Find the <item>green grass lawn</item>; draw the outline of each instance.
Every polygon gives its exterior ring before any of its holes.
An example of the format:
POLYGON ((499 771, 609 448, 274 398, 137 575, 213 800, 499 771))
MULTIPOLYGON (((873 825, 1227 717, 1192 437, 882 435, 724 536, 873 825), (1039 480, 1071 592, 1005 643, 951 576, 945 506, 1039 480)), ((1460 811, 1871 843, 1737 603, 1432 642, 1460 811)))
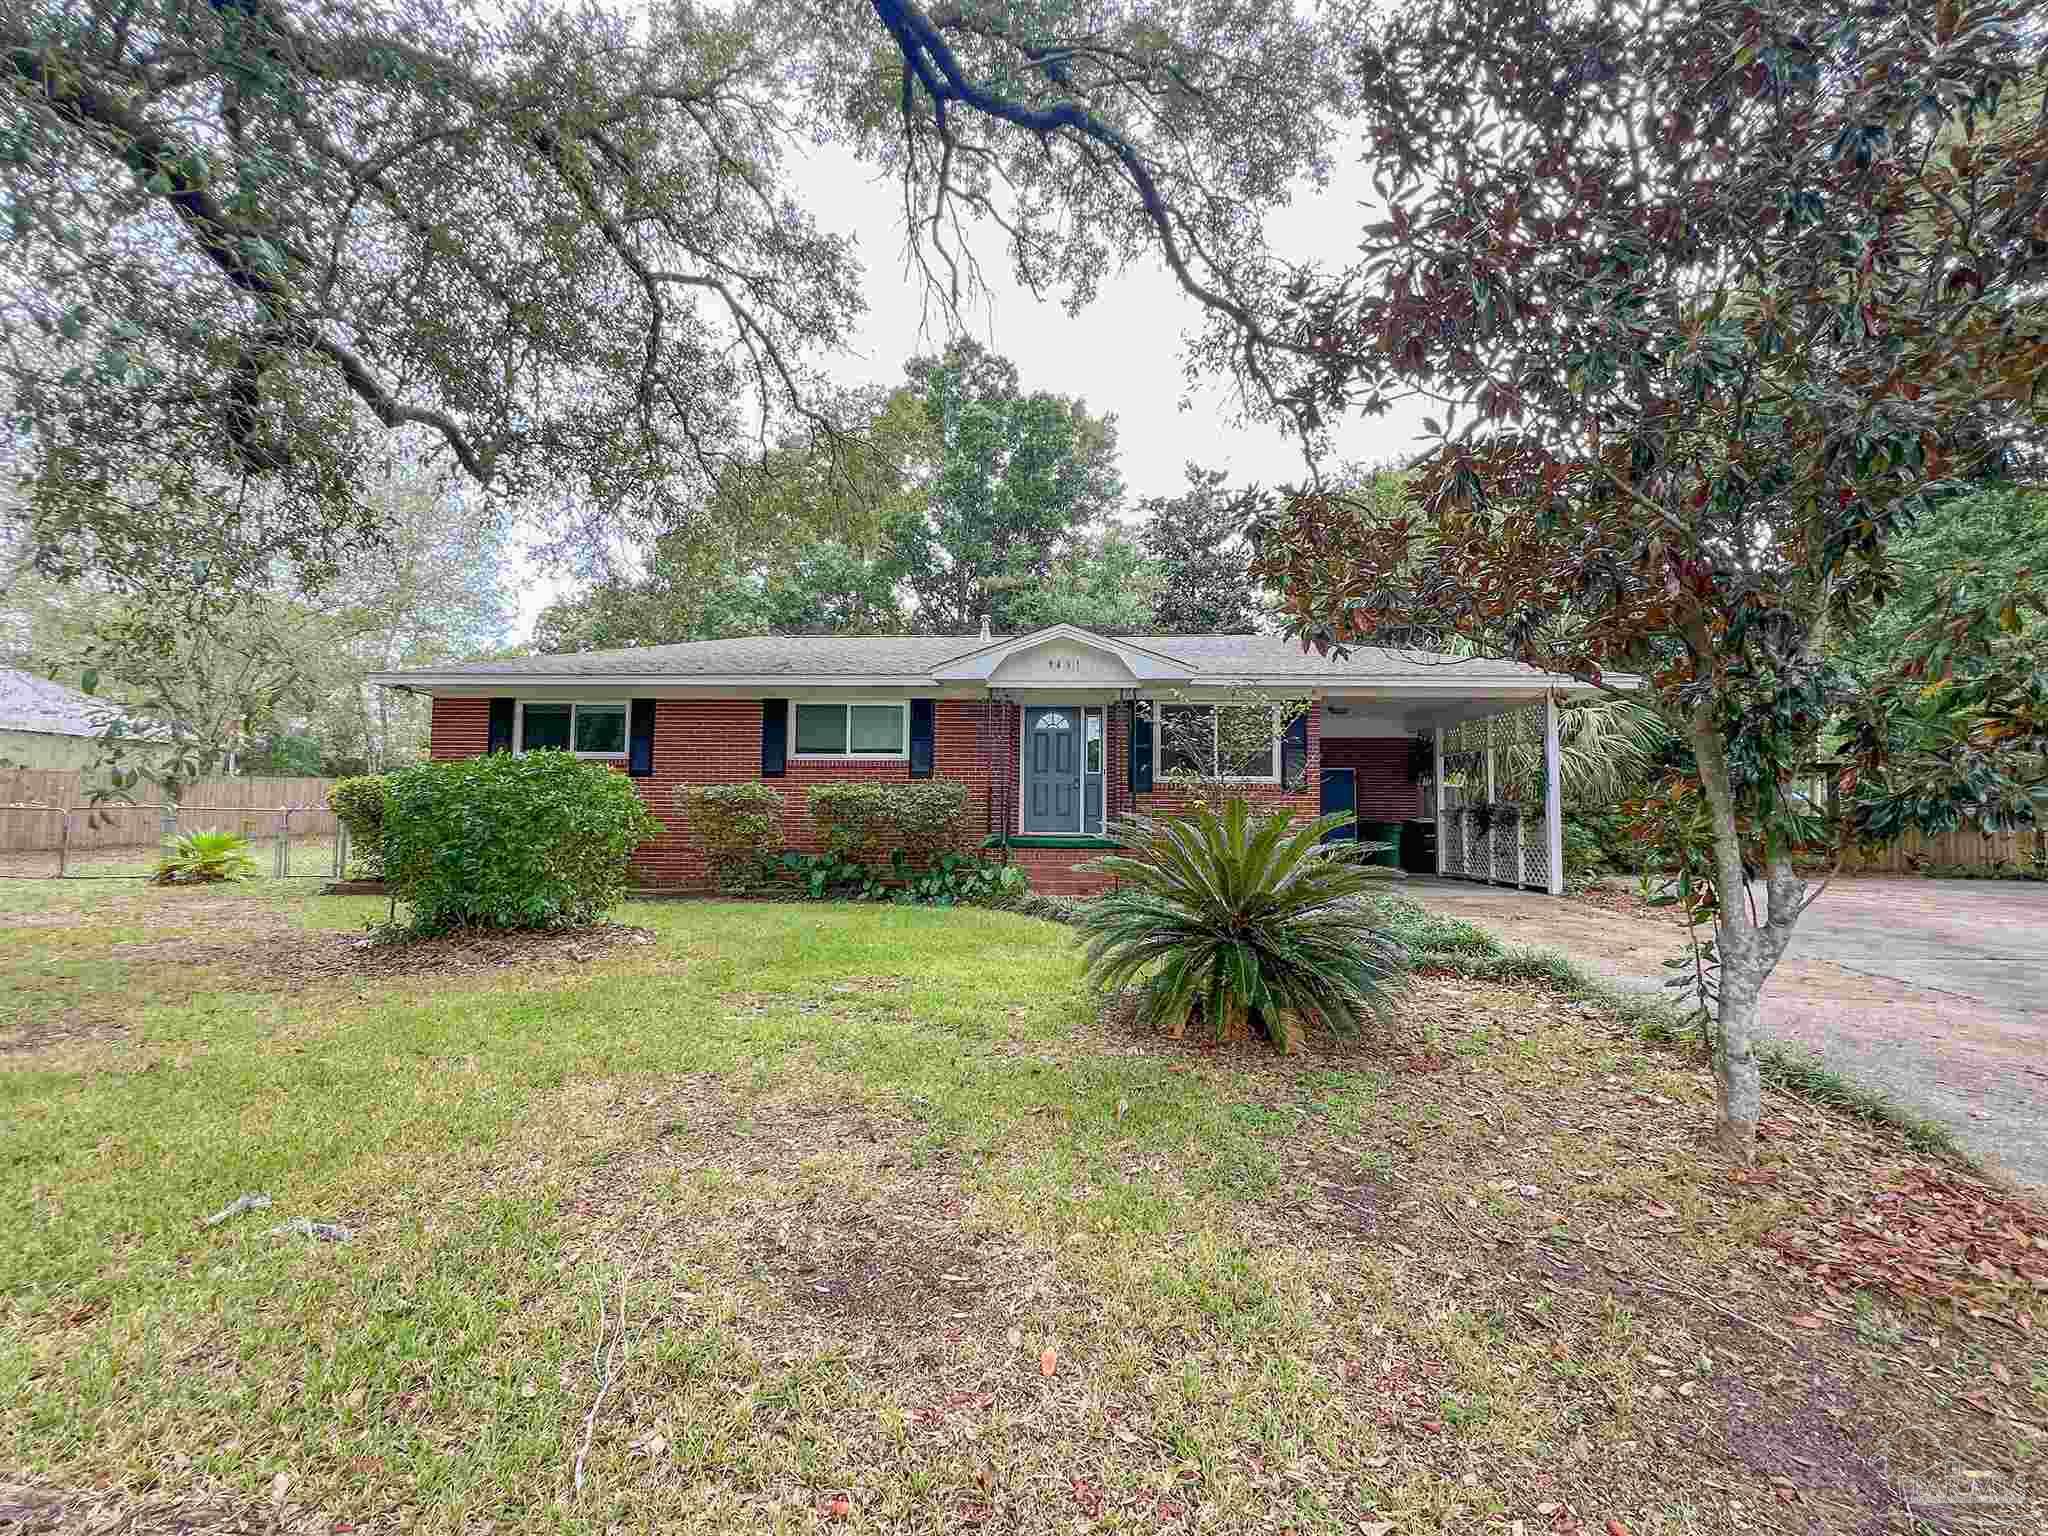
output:
POLYGON ((1943 1529, 2019 1530, 2012 1499, 2039 1500, 2048 1391, 2043 1298, 1987 1281, 1963 1306, 1825 1289, 1759 1244, 1827 1192, 1856 1197, 1925 1162, 1899 1135, 1790 1098, 1771 1102, 1763 1177, 1737 1183, 1705 1153, 1711 1084, 1691 1057, 1641 1041, 1585 1000, 1522 974, 1424 974, 1383 1036, 1287 1059, 1140 1036, 1085 992, 1067 930, 1008 914, 820 905, 645 903, 621 912, 655 941, 522 965, 358 978, 296 965, 301 951, 334 955, 384 904, 265 881, 231 892, 12 884, 0 933, 0 1480, 123 1509, 136 1530, 274 1506, 287 1530, 690 1529, 1445 1531, 1852 1529, 1979 1472, 1943 1529), (270 1233, 300 1215, 355 1229, 341 1245, 270 1233), (249 1190, 275 1203, 208 1229, 199 1220, 249 1190), (571 1486, 589 1421, 585 1487, 571 1486))

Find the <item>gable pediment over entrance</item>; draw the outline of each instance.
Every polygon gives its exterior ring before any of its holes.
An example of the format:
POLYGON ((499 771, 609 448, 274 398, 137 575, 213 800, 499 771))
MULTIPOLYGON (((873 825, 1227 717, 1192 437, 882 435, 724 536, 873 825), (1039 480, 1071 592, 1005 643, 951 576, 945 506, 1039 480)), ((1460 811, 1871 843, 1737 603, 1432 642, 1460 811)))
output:
POLYGON ((982 681, 994 686, 1070 686, 1078 688, 1124 688, 1139 682, 1186 681, 1194 670, 1181 660, 1072 626, 1062 625, 999 641, 935 669, 933 676, 937 681, 982 681))

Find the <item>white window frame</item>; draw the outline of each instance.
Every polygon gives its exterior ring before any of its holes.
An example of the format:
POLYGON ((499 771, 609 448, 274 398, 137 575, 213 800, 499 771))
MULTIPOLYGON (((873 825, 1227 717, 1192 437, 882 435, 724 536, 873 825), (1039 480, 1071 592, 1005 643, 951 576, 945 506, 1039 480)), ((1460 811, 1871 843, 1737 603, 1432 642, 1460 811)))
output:
POLYGON ((856 698, 842 701, 831 699, 800 699, 792 701, 791 708, 789 754, 792 760, 814 762, 868 761, 888 762, 908 760, 910 737, 909 702, 904 700, 856 698), (798 739, 798 712, 805 708, 839 708, 846 711, 848 750, 843 752, 808 753, 795 750, 798 739), (858 752, 851 750, 852 737, 850 712, 853 707, 897 709, 901 718, 901 750, 890 752, 858 752))
MULTIPOLYGON (((1212 710, 1212 751, 1216 750, 1218 743, 1217 711, 1224 707, 1244 707, 1207 700, 1175 700, 1152 698, 1147 701, 1150 705, 1155 787, 1159 781, 1173 782, 1164 763, 1162 732, 1164 711, 1169 708, 1207 708, 1212 710)), ((1270 752, 1270 772, 1263 775, 1218 775, 1218 782, 1279 785, 1282 781, 1282 754, 1284 747, 1284 734, 1280 723, 1281 705, 1268 705, 1274 731, 1270 752)))
POLYGON ((582 759, 611 762, 620 762, 629 760, 632 741, 632 712, 630 699, 577 700, 521 699, 515 702, 514 752, 522 755, 525 749, 524 734, 527 704, 549 705, 568 704, 571 710, 570 725, 570 750, 572 755, 582 759), (587 752, 574 750, 576 711, 582 708, 619 709, 624 711, 625 732, 623 749, 617 752, 587 752))

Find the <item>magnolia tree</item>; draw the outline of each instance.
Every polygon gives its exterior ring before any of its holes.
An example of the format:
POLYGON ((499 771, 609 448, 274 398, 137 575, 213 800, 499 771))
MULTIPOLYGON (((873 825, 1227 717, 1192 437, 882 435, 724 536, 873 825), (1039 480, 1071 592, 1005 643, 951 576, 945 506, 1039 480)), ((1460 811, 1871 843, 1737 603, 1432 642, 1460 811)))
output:
POLYGON ((2043 117, 2041 30, 2023 5, 1664 0, 1585 8, 1534 0, 1427 0, 1397 9, 1359 50, 1365 138, 1386 218, 1364 230, 1360 263, 1337 280, 1300 282, 1278 334, 1315 363, 1296 372, 1297 403, 1325 419, 1418 392, 1438 403, 1406 506, 1308 489, 1273 507, 1260 532, 1260 575, 1282 589, 1296 631, 1324 650, 1427 624, 1468 648, 1592 681, 1651 705, 1689 746, 1696 771, 1664 827, 1700 851, 1705 880, 1687 892, 1692 915, 1712 922, 1721 1143, 1735 1159, 1753 1158, 1759 1098, 1758 997, 1818 889, 1795 859, 1908 825, 2007 824, 2040 811, 2047 690, 2038 647, 2015 642, 2040 591, 2019 573, 1990 588, 1960 571, 1924 613, 1909 673, 1862 687, 1829 657, 1892 593, 1887 543, 1987 475, 2012 472, 2040 444, 2048 354, 2048 130, 2043 117), (1825 730, 1842 735, 1839 817, 1798 790, 1825 730))

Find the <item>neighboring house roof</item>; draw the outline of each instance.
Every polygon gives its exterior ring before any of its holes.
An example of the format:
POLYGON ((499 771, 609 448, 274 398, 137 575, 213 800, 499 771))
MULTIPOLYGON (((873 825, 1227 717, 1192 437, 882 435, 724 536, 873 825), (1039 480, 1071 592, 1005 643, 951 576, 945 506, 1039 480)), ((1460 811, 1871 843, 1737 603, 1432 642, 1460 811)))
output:
POLYGON ((1062 625, 1024 635, 991 637, 761 636, 459 663, 374 675, 371 682, 398 686, 479 685, 499 680, 562 683, 640 679, 716 683, 814 681, 829 686, 836 680, 916 682, 988 674, 988 659, 1012 655, 1027 647, 1058 640, 1115 651, 1144 663, 1141 675, 1172 675, 1214 684, 1249 679, 1324 683, 1391 681, 1538 685, 1547 674, 1517 663, 1375 647, 1354 647, 1346 657, 1322 657, 1286 637, 1267 635, 1109 635, 1062 625))
POLYGON ((0 669, 0 730, 78 737, 98 737, 109 715, 118 712, 105 702, 81 691, 23 670, 0 669))

